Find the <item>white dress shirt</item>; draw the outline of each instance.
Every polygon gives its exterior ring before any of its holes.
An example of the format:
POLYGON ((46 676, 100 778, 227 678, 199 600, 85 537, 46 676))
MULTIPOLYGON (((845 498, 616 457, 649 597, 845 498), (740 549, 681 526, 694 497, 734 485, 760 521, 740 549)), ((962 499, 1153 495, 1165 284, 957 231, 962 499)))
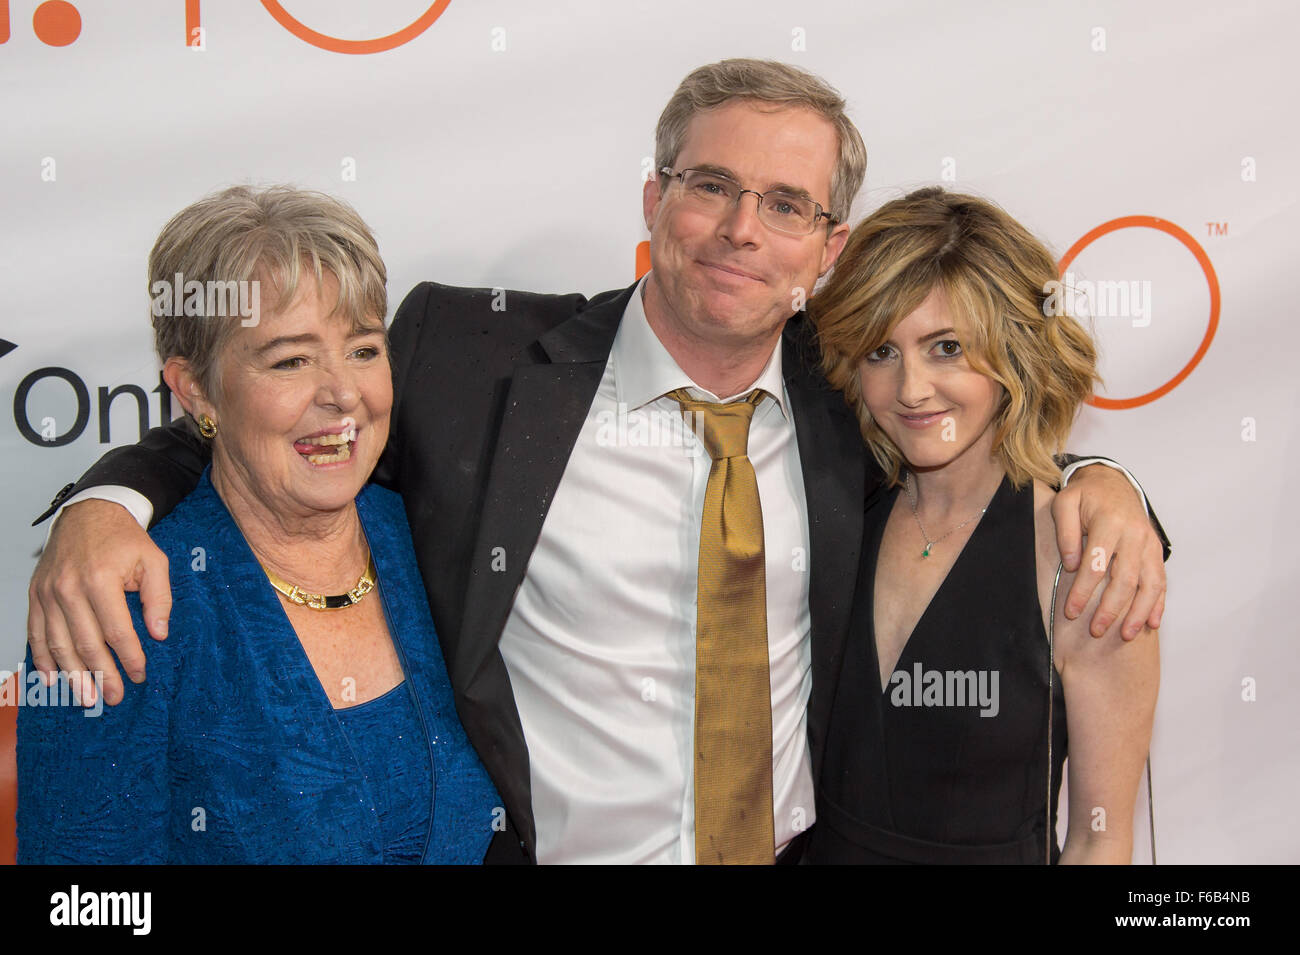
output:
POLYGON ((600 384, 554 497, 500 641, 528 746, 539 863, 690 863, 694 861, 693 734, 697 568, 703 501, 712 461, 666 393, 685 386, 704 401, 735 400, 757 387, 768 393, 751 422, 748 452, 756 474, 763 514, 770 678, 772 695, 774 828, 777 851, 814 820, 812 779, 805 713, 811 688, 807 510, 795 429, 784 386, 780 348, 776 347, 760 377, 739 395, 722 399, 694 385, 659 341, 646 320, 642 302, 643 281, 627 306, 600 384))

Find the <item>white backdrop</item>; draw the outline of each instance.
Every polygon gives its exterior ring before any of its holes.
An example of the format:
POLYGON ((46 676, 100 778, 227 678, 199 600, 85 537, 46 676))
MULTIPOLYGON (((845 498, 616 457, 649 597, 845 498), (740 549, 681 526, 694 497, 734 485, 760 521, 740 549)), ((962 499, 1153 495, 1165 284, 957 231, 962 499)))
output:
MULTIPOLYGON (((0 148, 0 439, 5 545, 0 551, 0 670, 22 660, 27 582, 44 532, 27 526, 51 496, 110 446, 139 438, 139 409, 129 393, 115 398, 101 433, 102 396, 123 385, 158 386, 147 312, 145 257, 164 221, 198 196, 233 182, 292 182, 346 197, 376 230, 390 273, 391 308, 418 281, 589 293, 630 284, 643 231, 639 196, 659 110, 690 68, 731 55, 782 58, 822 74, 845 94, 869 149, 868 182, 855 214, 929 181, 995 198, 1062 254, 1090 230, 1123 216, 1153 216, 1175 225, 1203 250, 1222 291, 1218 326, 1200 362, 1173 390, 1131 408, 1086 408, 1069 447, 1120 458, 1142 479, 1175 545, 1162 643, 1163 677, 1152 750, 1160 862, 1300 862, 1300 833, 1289 797, 1298 789, 1295 617, 1297 510, 1285 484, 1300 468, 1294 295, 1300 131, 1294 122, 1296 11, 1284 3, 1061 3, 863 2, 859 0, 552 0, 548 2, 452 0, 428 28, 386 52, 350 54, 321 49, 280 25, 267 4, 0 0, 3 144, 0 148), (77 421, 76 382, 85 386, 86 427, 65 444, 77 421), (187 47, 187 25, 203 28, 203 50, 187 47), (73 6, 79 32, 58 18, 73 6)), ((1136 282, 1143 307, 1095 320, 1109 399, 1123 402, 1157 389, 1184 369, 1208 334, 1210 281, 1187 245, 1151 227, 1112 230, 1086 247, 1071 266, 1077 279, 1136 282)), ((317 32, 354 41, 400 32, 430 7, 425 0, 356 3, 285 0, 281 8, 317 32)), ((149 393, 148 424, 159 422, 159 396, 149 393)))

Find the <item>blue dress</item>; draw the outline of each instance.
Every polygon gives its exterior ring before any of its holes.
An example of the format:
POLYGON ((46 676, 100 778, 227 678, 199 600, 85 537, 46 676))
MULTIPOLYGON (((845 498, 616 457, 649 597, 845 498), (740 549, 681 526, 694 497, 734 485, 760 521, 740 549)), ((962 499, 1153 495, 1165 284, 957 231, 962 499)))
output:
POLYGON ((91 717, 75 706, 24 705, 18 713, 18 862, 23 863, 480 863, 503 814, 500 798, 459 722, 400 497, 373 484, 363 488, 355 503, 379 576, 375 598, 380 599, 406 680, 384 696, 350 709, 334 709, 266 577, 205 471, 196 490, 150 531, 168 559, 173 600, 168 639, 158 644, 147 635, 137 594, 128 595, 132 617, 148 660, 145 684, 126 681, 124 701, 91 717))

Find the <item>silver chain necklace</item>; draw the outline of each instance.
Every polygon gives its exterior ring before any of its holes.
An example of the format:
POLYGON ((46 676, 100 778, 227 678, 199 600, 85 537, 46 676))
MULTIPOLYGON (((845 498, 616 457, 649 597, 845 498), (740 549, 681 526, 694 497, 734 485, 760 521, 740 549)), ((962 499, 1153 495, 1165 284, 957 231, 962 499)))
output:
POLYGON ((988 508, 988 504, 977 514, 957 525, 942 535, 932 540, 924 529, 917 512, 916 502, 911 489, 911 475, 909 471, 905 479, 905 488, 913 516, 926 542, 926 546, 921 554, 921 558, 928 558, 933 546, 973 521, 983 516, 988 508))

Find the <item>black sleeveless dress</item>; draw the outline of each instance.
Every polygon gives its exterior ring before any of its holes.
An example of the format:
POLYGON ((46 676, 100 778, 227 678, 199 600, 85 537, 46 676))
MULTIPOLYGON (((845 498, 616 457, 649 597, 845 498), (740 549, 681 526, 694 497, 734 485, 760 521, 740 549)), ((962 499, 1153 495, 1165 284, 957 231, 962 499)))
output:
POLYGON ((1052 672, 1051 784, 1047 778, 1050 652, 1038 601, 1032 484, 1018 492, 1006 478, 905 645, 887 688, 882 694, 873 625, 874 577, 884 528, 900 488, 879 495, 867 508, 863 553, 849 636, 832 710, 817 797, 817 823, 810 833, 807 863, 1044 863, 1049 846, 1053 863, 1060 857, 1055 835, 1057 803, 1067 742, 1064 700, 1059 673, 1052 672))

